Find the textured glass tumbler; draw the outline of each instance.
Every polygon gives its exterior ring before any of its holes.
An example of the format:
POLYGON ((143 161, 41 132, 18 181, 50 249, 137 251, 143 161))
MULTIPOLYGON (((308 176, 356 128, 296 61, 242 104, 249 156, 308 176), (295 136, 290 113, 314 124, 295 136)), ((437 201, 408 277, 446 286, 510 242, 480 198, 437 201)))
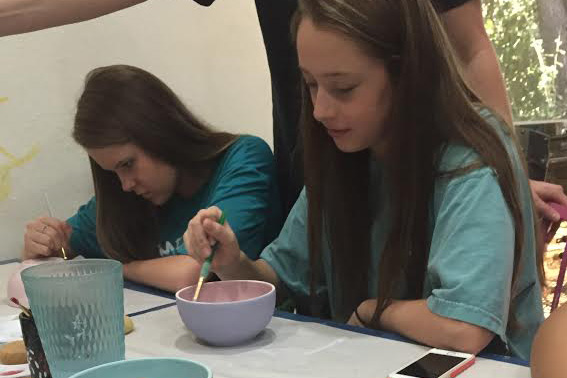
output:
POLYGON ((82 370, 105 363, 125 359, 123 288, 122 266, 118 261, 99 259, 86 259, 84 260, 49 263, 31 267, 22 271, 21 275, 38 331, 53 378, 66 378, 82 370))

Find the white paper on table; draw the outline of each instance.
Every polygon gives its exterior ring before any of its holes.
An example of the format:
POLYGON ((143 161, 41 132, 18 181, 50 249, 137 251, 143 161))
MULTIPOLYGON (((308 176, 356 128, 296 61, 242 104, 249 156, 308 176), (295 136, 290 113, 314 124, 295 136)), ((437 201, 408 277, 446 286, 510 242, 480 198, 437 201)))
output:
POLYGON ((162 297, 157 295, 141 292, 129 289, 124 289, 124 300, 125 314, 129 314, 150 309, 164 305, 169 304, 175 303, 174 299, 162 297))
POLYGON ((13 315, 11 316, 6 316, 0 317, 0 343, 6 343, 22 339, 22 334, 20 325, 18 315, 13 315))

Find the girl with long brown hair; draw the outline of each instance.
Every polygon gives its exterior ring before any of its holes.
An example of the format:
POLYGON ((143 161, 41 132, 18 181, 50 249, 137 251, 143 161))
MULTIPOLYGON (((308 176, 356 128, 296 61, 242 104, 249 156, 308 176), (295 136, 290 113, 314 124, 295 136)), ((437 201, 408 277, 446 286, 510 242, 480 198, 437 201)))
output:
POLYGON ((293 296, 300 308, 311 307, 312 314, 396 332, 427 345, 475 353, 487 348, 528 359, 533 336, 543 317, 541 298, 541 257, 536 251, 536 224, 528 180, 521 157, 510 128, 483 105, 463 79, 437 15, 428 0, 301 0, 293 29, 303 80, 302 130, 304 141, 305 187, 277 239, 263 251, 258 261, 250 261, 242 251, 230 227, 216 224, 220 209, 210 208, 192 220, 184 237, 186 245, 202 259, 210 253, 208 239, 213 238, 221 243, 211 267, 222 279, 253 278, 273 282, 281 292, 293 296))
POLYGON ((155 76, 139 68, 123 65, 96 68, 89 73, 77 106, 73 137, 88 152, 96 195, 66 222, 48 216, 29 222, 25 236, 24 258, 58 255, 62 246, 73 254, 80 254, 86 257, 109 257, 123 262, 125 278, 171 291, 196 283, 199 275, 199 265, 183 245, 182 237, 188 222, 200 209, 215 205, 227 210, 227 220, 236 230, 240 243, 247 245, 249 258, 257 258, 263 247, 276 236, 281 224, 272 151, 264 141, 256 137, 215 131, 195 117, 168 86, 155 76))

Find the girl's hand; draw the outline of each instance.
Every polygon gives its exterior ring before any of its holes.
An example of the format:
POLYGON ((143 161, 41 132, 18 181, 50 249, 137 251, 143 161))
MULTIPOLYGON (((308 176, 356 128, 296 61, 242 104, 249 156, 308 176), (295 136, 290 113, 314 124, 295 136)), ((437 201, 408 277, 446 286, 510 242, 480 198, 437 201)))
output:
POLYGON ((564 192, 562 186, 545 182, 530 180, 530 185, 537 213, 540 217, 552 222, 557 222, 560 217, 558 213, 552 207, 547 204, 547 202, 554 202, 567 207, 567 197, 564 192))
POLYGON ((69 246, 69 242, 72 230, 71 226, 65 222, 55 218, 47 217, 42 217, 29 222, 26 226, 26 231, 24 235, 24 246, 23 259, 27 259, 56 256, 61 255, 61 248, 64 247, 66 251, 70 250, 69 246))
POLYGON ((216 207, 211 207, 207 209, 200 210, 194 218, 188 223, 188 227, 183 237, 186 249, 198 261, 202 263, 210 254, 212 250, 212 245, 219 243, 218 247, 211 265, 211 269, 218 273, 224 269, 229 269, 238 263, 240 255, 240 250, 237 239, 228 222, 223 225, 218 223, 222 213, 220 209, 216 207))

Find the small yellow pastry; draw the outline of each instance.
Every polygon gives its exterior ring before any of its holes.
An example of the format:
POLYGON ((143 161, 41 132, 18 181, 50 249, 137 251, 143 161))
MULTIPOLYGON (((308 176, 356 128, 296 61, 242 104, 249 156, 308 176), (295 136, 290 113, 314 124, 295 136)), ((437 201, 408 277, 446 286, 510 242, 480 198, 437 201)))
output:
POLYGON ((131 318, 127 316, 124 316, 124 330, 125 334, 127 334, 131 333, 134 329, 134 324, 131 318))
POLYGON ((6 365, 16 365, 23 364, 27 363, 26 349, 23 340, 20 340, 8 343, 0 347, 0 363, 6 365))

